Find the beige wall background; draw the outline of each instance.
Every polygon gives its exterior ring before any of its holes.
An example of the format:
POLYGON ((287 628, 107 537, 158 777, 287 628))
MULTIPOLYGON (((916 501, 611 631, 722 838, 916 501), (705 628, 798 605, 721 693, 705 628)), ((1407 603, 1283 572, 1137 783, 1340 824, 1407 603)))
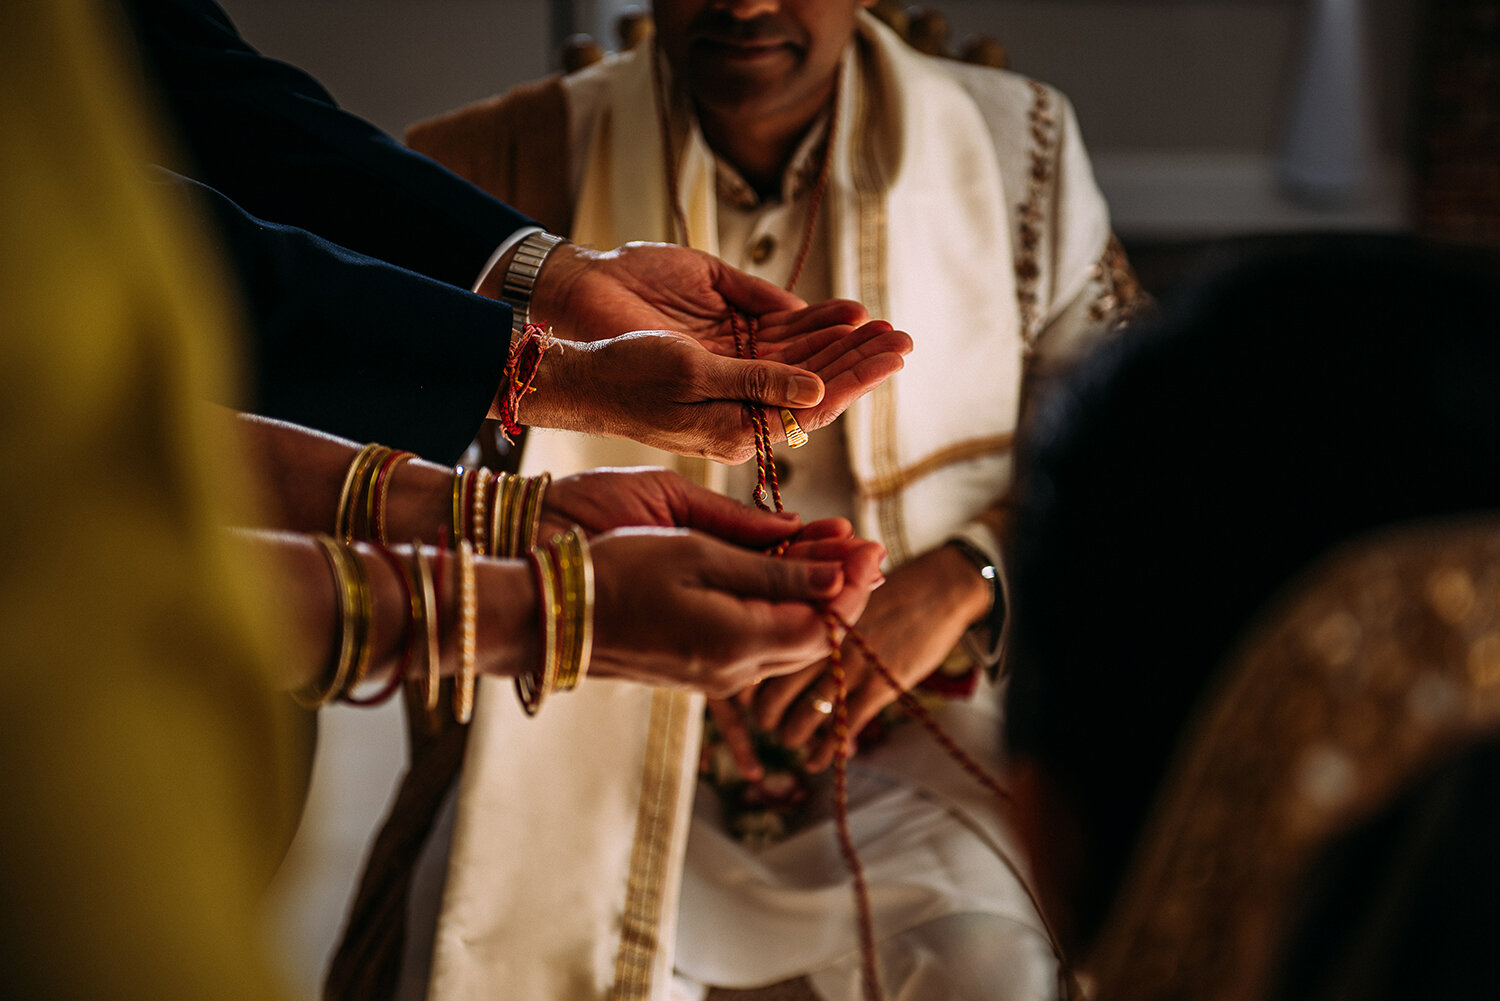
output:
MULTIPOLYGON (((1015 69, 1059 86, 1073 100, 1121 233, 1141 237, 1193 237, 1284 229, 1401 227, 1405 222, 1412 106, 1409 96, 1421 43, 1421 0, 1358 0, 1367 26, 1367 92, 1371 121, 1370 181, 1357 197, 1341 205, 1305 206, 1283 197, 1275 182, 1275 160, 1283 143, 1288 111, 1299 84, 1312 14, 1320 0, 942 0, 957 43, 975 32, 994 35, 1007 45, 1015 69)), ((246 36, 267 52, 311 69, 346 106, 396 134, 413 121, 551 71, 555 22, 605 35, 621 0, 225 0, 246 36)))
MULTIPOLYGON (((1304 0, 1273 0, 1145 2, 1141 0, 1031 0, 1025 3, 990 0, 947 0, 938 6, 949 13, 956 37, 971 32, 991 33, 1009 47, 1013 69, 1046 79, 1069 94, 1083 119, 1089 141, 1099 152, 1181 150, 1221 153, 1272 152, 1286 105, 1296 80, 1309 13, 1314 5, 1304 0)), ((1372 90, 1382 149, 1393 153, 1404 147, 1419 0, 1365 0, 1372 61, 1372 90)))

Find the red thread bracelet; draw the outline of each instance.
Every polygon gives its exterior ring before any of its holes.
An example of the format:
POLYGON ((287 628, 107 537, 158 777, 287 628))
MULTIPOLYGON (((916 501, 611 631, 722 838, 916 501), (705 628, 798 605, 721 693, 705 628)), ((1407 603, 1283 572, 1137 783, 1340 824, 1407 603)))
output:
POLYGON ((542 359, 553 341, 545 328, 535 323, 528 323, 510 353, 506 369, 508 374, 504 393, 500 400, 499 421, 506 441, 514 444, 513 436, 525 430, 519 422, 519 405, 524 396, 534 391, 533 384, 542 359))

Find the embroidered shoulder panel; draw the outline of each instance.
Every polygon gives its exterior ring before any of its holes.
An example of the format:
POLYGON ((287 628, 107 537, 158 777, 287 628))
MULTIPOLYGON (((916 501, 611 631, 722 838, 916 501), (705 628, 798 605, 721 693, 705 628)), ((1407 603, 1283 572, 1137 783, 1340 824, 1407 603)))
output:
POLYGON ((1144 288, 1131 265, 1127 255, 1117 236, 1112 233, 1103 253, 1093 269, 1093 279, 1098 291, 1090 307, 1090 319, 1113 330, 1123 328, 1155 307, 1155 300, 1144 288))
POLYGON ((1025 198, 1017 207, 1018 243, 1014 265, 1023 342, 1028 353, 1040 332, 1044 312, 1041 306, 1040 288, 1042 249, 1050 213, 1049 190, 1055 175, 1059 136, 1051 93, 1046 86, 1036 81, 1028 81, 1033 100, 1027 115, 1028 122, 1030 167, 1025 198))

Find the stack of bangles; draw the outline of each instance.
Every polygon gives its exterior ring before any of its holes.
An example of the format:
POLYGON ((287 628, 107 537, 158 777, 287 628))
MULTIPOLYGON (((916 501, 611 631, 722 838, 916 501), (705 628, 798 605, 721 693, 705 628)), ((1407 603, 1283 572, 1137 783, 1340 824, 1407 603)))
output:
POLYGON ((538 526, 546 492, 550 483, 550 474, 528 477, 505 473, 496 473, 486 468, 468 468, 456 466, 453 472, 452 508, 451 521, 454 537, 471 539, 478 554, 516 558, 536 547, 538 526))
MULTIPOLYGON (((440 601, 448 548, 441 544, 432 556, 416 541, 408 563, 387 548, 385 512, 394 470, 413 455, 375 444, 364 446, 350 463, 340 494, 333 537, 319 534, 315 539, 327 559, 339 599, 338 634, 333 659, 321 678, 293 694, 299 705, 313 709, 338 701, 369 707, 387 701, 410 679, 418 704, 435 713, 440 698, 440 601), (354 694, 369 671, 374 600, 355 540, 363 540, 391 567, 404 590, 410 612, 403 635, 402 658, 395 672, 367 697, 354 694)), ((586 674, 592 646, 594 593, 592 561, 584 532, 576 526, 538 546, 538 526, 550 475, 527 477, 459 466, 453 469, 452 523, 456 544, 456 577, 460 658, 453 700, 454 719, 465 724, 472 718, 476 683, 478 599, 476 577, 476 556, 527 557, 537 586, 542 655, 539 663, 516 679, 517 694, 527 715, 534 715, 548 693, 573 690, 586 674)))
POLYGON ((582 530, 575 526, 533 549, 529 555, 533 575, 537 585, 542 657, 535 669, 518 675, 515 682, 516 692, 522 708, 528 716, 535 716, 549 693, 571 691, 585 676, 591 655, 595 588, 589 546, 582 530))

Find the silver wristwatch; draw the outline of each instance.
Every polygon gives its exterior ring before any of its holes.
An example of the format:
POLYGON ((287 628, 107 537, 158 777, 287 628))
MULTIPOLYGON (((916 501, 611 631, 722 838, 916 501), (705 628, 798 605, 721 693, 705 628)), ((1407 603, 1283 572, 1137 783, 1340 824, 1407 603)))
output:
POLYGON ((521 239, 505 273, 502 285, 502 300, 511 306, 513 311, 513 334, 520 334, 530 320, 530 307, 536 279, 547 256, 560 244, 567 242, 565 238, 544 232, 534 232, 521 239))

